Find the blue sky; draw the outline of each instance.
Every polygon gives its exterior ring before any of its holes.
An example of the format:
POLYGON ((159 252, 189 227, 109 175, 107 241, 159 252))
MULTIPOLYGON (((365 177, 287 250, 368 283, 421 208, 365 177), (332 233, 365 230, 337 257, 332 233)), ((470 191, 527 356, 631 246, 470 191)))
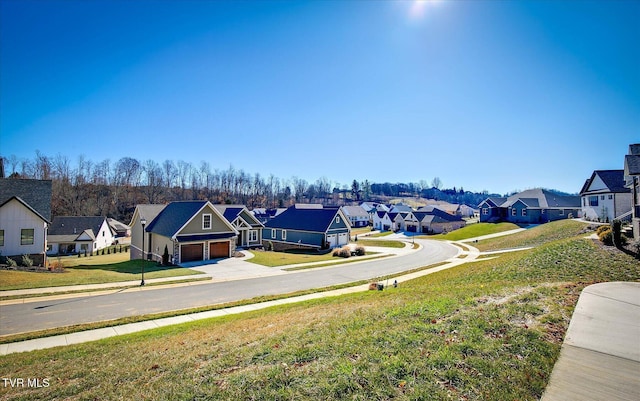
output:
POLYGON ((341 184, 367 179, 372 182, 416 182, 439 177, 445 186, 501 193, 540 186, 576 193, 594 169, 619 169, 629 144, 640 142, 640 4, 636 1, 327 1, 294 2, 280 1, 56 1, 0 0, 0 155, 33 158, 37 150, 50 157, 60 153, 75 161, 80 154, 95 162, 129 156, 141 160, 207 162, 215 169, 234 168, 282 178, 301 177, 313 182, 322 176, 341 184))

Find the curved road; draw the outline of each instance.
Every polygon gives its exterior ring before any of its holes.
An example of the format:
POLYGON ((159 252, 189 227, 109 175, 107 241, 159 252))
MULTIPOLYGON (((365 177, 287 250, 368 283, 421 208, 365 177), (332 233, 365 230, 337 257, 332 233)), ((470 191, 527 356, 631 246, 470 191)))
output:
POLYGON ((259 296, 282 294, 370 279, 381 276, 395 274, 420 267, 441 262, 455 256, 459 249, 447 243, 433 240, 415 240, 422 245, 422 249, 403 256, 386 258, 353 264, 346 264, 324 269, 303 270, 276 276, 171 288, 117 291, 104 295, 80 297, 69 299, 52 300, 2 306, 0 310, 0 335, 6 335, 78 324, 95 322, 133 316, 199 307, 248 299, 259 296))

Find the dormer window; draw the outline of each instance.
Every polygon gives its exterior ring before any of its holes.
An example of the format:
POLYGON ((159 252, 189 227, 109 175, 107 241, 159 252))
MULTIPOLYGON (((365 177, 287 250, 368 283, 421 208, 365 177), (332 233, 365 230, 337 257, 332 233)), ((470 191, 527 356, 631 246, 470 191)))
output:
POLYGON ((339 224, 340 222, 340 217, 338 216, 336 216, 336 224, 339 224))
POLYGON ((210 230, 211 228, 211 219, 212 215, 210 214, 204 214, 202 218, 202 229, 205 230, 210 230))

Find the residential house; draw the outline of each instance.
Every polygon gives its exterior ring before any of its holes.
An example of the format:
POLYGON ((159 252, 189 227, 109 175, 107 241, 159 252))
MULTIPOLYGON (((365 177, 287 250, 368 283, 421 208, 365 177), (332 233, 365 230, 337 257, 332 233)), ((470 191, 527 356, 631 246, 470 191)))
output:
POLYGON ((630 189, 632 197, 632 224, 634 237, 636 240, 640 240, 640 144, 633 144, 629 146, 629 154, 625 156, 624 169, 624 174, 626 187, 630 189))
POLYGON ((369 225, 370 220, 370 216, 368 212, 364 208, 360 206, 343 206, 342 209, 345 215, 349 220, 351 227, 365 227, 369 225))
POLYGON ((286 210, 286 208, 254 208, 251 212, 258 220, 260 223, 264 224, 286 210))
POLYGON ((147 216, 152 216, 158 209, 149 207, 154 205, 139 205, 134 212, 131 225, 132 229, 131 247, 137 251, 132 253, 130 258, 141 257, 142 243, 144 241, 144 258, 161 261, 166 248, 169 255, 170 263, 178 264, 187 262, 209 260, 219 258, 231 257, 235 252, 238 232, 209 201, 183 201, 170 203, 162 208, 152 220, 147 220, 147 216), (142 219, 145 219, 144 240, 142 234, 142 219))
POLYGON ((214 204, 214 206, 223 216, 238 232, 236 246, 245 248, 260 247, 262 246, 262 236, 264 225, 243 205, 226 205, 214 204))
POLYGON ((422 211, 417 211, 413 213, 418 222, 418 232, 426 234, 437 234, 445 232, 450 232, 464 227, 466 223, 461 217, 450 214, 436 207, 435 207, 429 211, 424 210, 422 211))
POLYGON ((48 180, 6 179, 0 177, 0 256, 9 257, 20 264, 23 255, 28 255, 35 265, 46 266, 47 231, 51 218, 52 181, 48 180))
POLYGON ((118 238, 126 237, 130 237, 131 233, 131 227, 112 218, 107 218, 107 221, 111 228, 115 233, 115 236, 118 238))
POLYGON ((376 211, 373 217, 373 225, 374 229, 381 231, 387 231, 391 230, 393 224, 387 211, 376 211))
POLYGON ((581 202, 579 196, 562 196, 544 189, 539 188, 524 191, 505 198, 488 198, 479 204, 480 211, 480 222, 493 222, 506 221, 518 224, 535 224, 581 216, 581 202))
POLYGON ((297 204, 290 207, 273 219, 266 223, 263 233, 263 243, 267 249, 281 250, 301 248, 322 249, 338 247, 348 244, 350 237, 350 225, 348 219, 339 207, 329 207, 321 205, 297 204))
MULTIPOLYGON (((141 204, 137 205, 129 225, 131 229, 131 235, 130 260, 143 259, 142 247, 143 235, 141 221, 145 221, 145 227, 155 219, 166 206, 163 204, 141 204)), ((145 242, 149 240, 145 238, 145 242)), ((173 251, 169 250, 170 254, 173 251)))
POLYGON ((49 229, 47 255, 61 255, 83 253, 90 253, 107 247, 111 245, 115 242, 115 233, 111 228, 106 217, 100 216, 55 216, 49 229))
POLYGON ((582 217, 588 220, 604 222, 610 222, 618 217, 631 211, 632 201, 631 189, 625 186, 624 170, 597 170, 592 173, 591 177, 587 179, 580 193, 582 201, 582 217))

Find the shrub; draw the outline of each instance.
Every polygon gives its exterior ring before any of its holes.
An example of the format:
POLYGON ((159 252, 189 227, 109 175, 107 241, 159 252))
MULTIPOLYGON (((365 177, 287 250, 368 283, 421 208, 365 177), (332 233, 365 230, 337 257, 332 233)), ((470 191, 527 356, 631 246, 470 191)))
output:
POLYGON ((16 261, 11 258, 7 257, 6 260, 6 262, 9 267, 13 267, 13 268, 17 267, 17 265, 16 261))
POLYGON ((597 228, 596 233, 598 236, 604 231, 611 230, 611 227, 608 225, 601 225, 597 228))
POLYGON ((22 265, 26 267, 32 267, 33 265, 33 261, 29 256, 25 254, 26 255, 22 255, 22 265))
POLYGON ((631 246, 632 250, 636 253, 636 256, 640 258, 640 239, 639 239, 632 241, 631 246))
POLYGON ((610 228, 608 230, 604 230, 599 233, 598 236, 601 242, 606 245, 611 246, 613 245, 613 234, 610 228))
POLYGON ((355 249, 355 255, 357 256, 361 256, 365 255, 365 248, 362 246, 357 246, 355 249))
POLYGON ((351 250, 349 246, 344 246, 346 247, 338 248, 334 249, 332 255, 332 256, 336 256, 340 257, 347 258, 351 256, 351 250))
POLYGON ((169 254, 167 245, 165 245, 165 246, 162 258, 162 263, 164 266, 168 266, 169 264, 169 254))

